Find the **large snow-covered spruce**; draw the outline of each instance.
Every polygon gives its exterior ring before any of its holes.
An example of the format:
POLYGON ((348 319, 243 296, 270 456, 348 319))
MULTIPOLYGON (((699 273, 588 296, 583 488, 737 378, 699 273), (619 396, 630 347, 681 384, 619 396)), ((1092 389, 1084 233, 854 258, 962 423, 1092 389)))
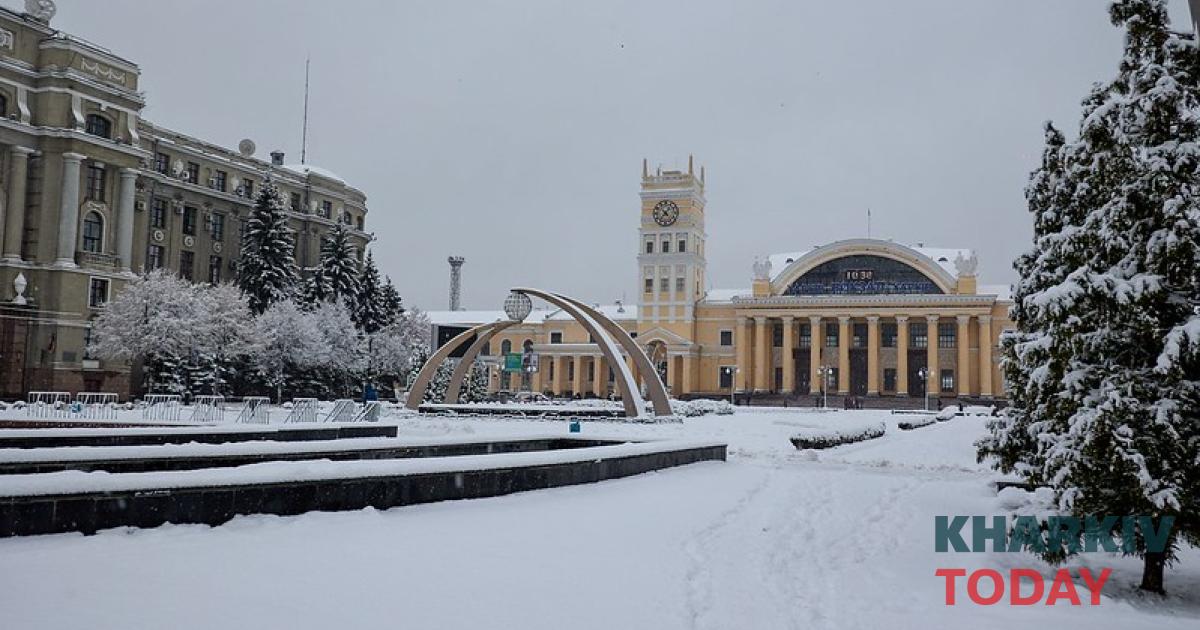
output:
MULTIPOLYGON (((1036 485, 1053 488, 1060 511, 1076 515, 1143 515, 1175 517, 1170 546, 1163 554, 1136 550, 1144 560, 1142 589, 1163 592, 1163 570, 1181 539, 1200 544, 1200 210, 1200 58, 1194 38, 1170 31, 1164 0, 1119 0, 1109 7, 1112 21, 1126 29, 1125 52, 1116 79, 1096 86, 1086 100, 1078 140, 1069 143, 1048 127, 1045 155, 1026 192, 1035 230, 1033 249, 1015 262, 1022 281, 1015 287, 1013 318, 1017 329, 1003 341, 1003 365, 1011 407, 979 444, 980 457, 993 457, 1000 469, 1019 473, 1036 485)), ((1047 558, 1061 558, 1061 550, 1049 550, 1047 558)))
POLYGON ((238 287, 248 296, 251 309, 256 313, 261 313, 274 303, 293 298, 297 290, 298 272, 294 258, 295 242, 293 230, 290 228, 279 191, 271 182, 265 182, 249 215, 241 247, 241 255, 238 267, 238 287))
POLYGON ((353 245, 343 224, 337 223, 321 240, 319 267, 313 272, 307 283, 306 298, 313 303, 330 300, 342 300, 352 311, 360 290, 360 268, 353 245))

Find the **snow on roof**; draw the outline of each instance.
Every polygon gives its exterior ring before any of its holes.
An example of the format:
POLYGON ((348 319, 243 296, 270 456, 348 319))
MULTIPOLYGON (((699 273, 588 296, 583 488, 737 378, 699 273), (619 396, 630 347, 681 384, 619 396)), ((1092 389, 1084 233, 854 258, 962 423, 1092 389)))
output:
MULTIPOLYGON (((961 254, 965 259, 971 255, 971 250, 964 248, 938 248, 919 246, 907 246, 911 249, 931 259, 952 276, 957 276, 957 270, 953 261, 961 254)), ((771 264, 772 279, 775 280, 791 262, 809 253, 809 251, 770 254, 768 258, 771 264)))
POLYGON ((977 285, 977 294, 986 295, 996 295, 998 300, 1003 301, 1012 301, 1012 293, 1010 285, 977 285))
MULTIPOLYGON (((509 319, 507 315, 503 310, 468 310, 446 311, 428 311, 424 314, 429 318, 432 324, 439 325, 476 325, 509 319)), ((529 323, 539 323, 545 320, 552 311, 535 308, 525 320, 529 323)))
POLYGON ((344 183, 345 179, 329 170, 307 164, 287 164, 282 167, 302 175, 314 174, 325 178, 335 180, 344 183))
MULTIPOLYGON (((591 307, 610 319, 615 321, 632 320, 636 320, 638 316, 638 307, 633 305, 613 304, 605 304, 599 305, 592 303, 591 307)), ((562 320, 572 320, 573 318, 568 314, 560 309, 555 309, 544 319, 557 321, 562 320)))
POLYGON ((947 248, 931 248, 927 247, 909 246, 914 250, 932 259, 952 276, 957 276, 957 270, 953 261, 960 255, 964 258, 969 258, 971 254, 971 249, 947 248))
POLYGON ((707 291, 705 301, 710 303, 717 302, 728 302, 736 297, 752 295, 752 289, 711 289, 707 291))

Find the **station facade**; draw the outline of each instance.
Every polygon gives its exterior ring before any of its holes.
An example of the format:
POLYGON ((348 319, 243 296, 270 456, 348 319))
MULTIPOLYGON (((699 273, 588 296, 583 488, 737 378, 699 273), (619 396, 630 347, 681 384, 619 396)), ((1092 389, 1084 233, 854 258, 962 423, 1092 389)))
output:
MULTIPOLYGON (((643 162, 637 244, 638 304, 598 305, 599 309, 634 335, 656 366, 674 397, 723 396, 742 393, 795 397, 823 395, 866 397, 956 397, 962 399, 989 399, 1003 395, 997 348, 1000 332, 1010 327, 1008 287, 980 285, 977 276, 977 258, 971 250, 907 246, 887 240, 863 238, 837 241, 803 251, 765 256, 752 262, 748 288, 706 289, 705 173, 690 160, 687 171, 650 171, 643 162)), ((613 390, 611 371, 585 331, 564 313, 537 309, 523 324, 508 329, 491 342, 492 389, 514 391, 525 388, 558 396, 609 396, 613 390), (536 372, 506 373, 498 357, 510 353, 536 354, 536 372)), ((434 326, 449 331, 498 319, 504 314, 490 311, 447 311, 430 313, 434 326)))

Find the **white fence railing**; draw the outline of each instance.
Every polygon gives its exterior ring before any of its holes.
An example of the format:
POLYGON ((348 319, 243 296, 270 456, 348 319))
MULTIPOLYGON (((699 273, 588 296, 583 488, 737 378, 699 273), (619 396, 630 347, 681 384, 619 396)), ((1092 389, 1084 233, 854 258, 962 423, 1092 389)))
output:
POLYGON ((147 394, 143 399, 142 420, 161 421, 179 421, 182 407, 181 396, 177 394, 147 394))
POLYGON ((324 418, 324 422, 352 422, 357 414, 357 405, 353 400, 347 399, 334 400, 334 406, 328 415, 324 418))
POLYGON ((201 395, 195 397, 193 401, 193 407, 190 421, 204 423, 221 423, 224 419, 224 396, 216 395, 201 395))
POLYGON ((292 407, 285 421, 286 423, 301 422, 317 422, 317 417, 318 399, 314 398, 296 398, 292 400, 292 407))
POLYGON ((236 420, 237 423, 269 424, 269 413, 270 401, 268 397, 253 396, 243 397, 243 405, 240 410, 236 420))

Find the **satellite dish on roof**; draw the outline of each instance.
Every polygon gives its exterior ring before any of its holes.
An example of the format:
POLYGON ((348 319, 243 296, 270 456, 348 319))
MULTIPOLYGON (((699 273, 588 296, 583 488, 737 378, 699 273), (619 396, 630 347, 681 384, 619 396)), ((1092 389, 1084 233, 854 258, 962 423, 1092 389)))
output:
POLYGON ((238 145, 239 153, 244 157, 252 157, 256 150, 256 144, 250 139, 246 138, 241 140, 238 145))

